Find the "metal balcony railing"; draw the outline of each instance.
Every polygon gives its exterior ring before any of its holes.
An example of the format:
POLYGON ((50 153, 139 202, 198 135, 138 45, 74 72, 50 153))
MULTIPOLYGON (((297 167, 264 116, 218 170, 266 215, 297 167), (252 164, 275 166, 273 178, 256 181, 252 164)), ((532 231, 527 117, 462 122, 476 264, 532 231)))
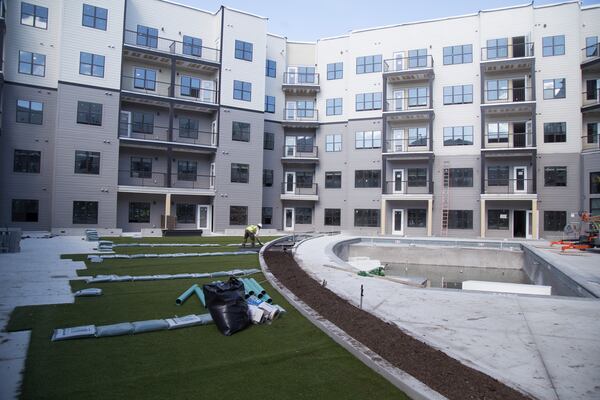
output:
POLYGON ((124 40, 125 44, 131 45, 172 54, 188 57, 197 60, 202 60, 217 63, 220 61, 220 50, 215 48, 207 47, 199 44, 197 40, 186 42, 179 41, 158 36, 149 35, 130 30, 125 30, 125 36, 124 40))
POLYGON ((410 137, 395 139, 385 140, 384 152, 389 153, 404 153, 426 151, 429 149, 429 136, 420 136, 416 137, 410 137))
MULTIPOLYGON (((169 187, 167 178, 168 174, 165 172, 159 172, 144 170, 119 170, 118 175, 118 184, 128 186, 157 187, 169 187)), ((210 189, 214 188, 215 176, 207 175, 202 175, 184 172, 175 172, 171 174, 171 182, 170 187, 175 188, 204 189, 210 189)))
POLYGON ((318 122, 318 109, 296 109, 284 108, 284 120, 290 121, 318 122))
POLYGON ((484 184, 484 194, 534 194, 535 190, 532 179, 510 178, 495 178, 493 179, 485 179, 484 184))
POLYGON ((173 128, 173 136, 169 139, 169 127, 137 122, 127 123, 121 122, 119 125, 119 138, 125 138, 147 140, 157 140, 165 142, 192 144, 202 146, 217 146, 217 133, 213 132, 204 131, 192 128, 188 129, 173 128))
POLYGON ((582 104, 584 107, 594 105, 600 104, 600 88, 599 88, 594 91, 587 91, 582 93, 582 104))
POLYGON ((283 157, 288 158, 318 158, 318 150, 317 146, 309 145, 283 145, 283 157))
POLYGON ((534 43, 530 42, 525 42, 527 43, 510 44, 486 47, 481 48, 481 61, 503 60, 516 58, 533 57, 534 55, 534 43))
POLYGON ((488 89, 484 89, 484 104, 490 104, 509 103, 531 101, 533 100, 531 87, 523 87, 519 88, 510 88, 488 89))
POLYGON ((420 179, 396 180, 386 181, 384 184, 383 193, 386 194, 408 195, 415 194, 433 194, 433 181, 428 180, 419 178, 420 179))
POLYGON ((586 135, 582 136, 582 146, 583 150, 595 150, 600 149, 600 133, 589 133, 586 135))
POLYGON ((318 183, 305 183, 286 181, 288 182, 282 182, 281 187, 281 194, 294 195, 318 195, 318 183))
POLYGON ((424 69, 433 68, 433 57, 430 55, 418 55, 420 56, 399 57, 391 59, 387 59, 383 61, 384 65, 383 73, 392 72, 400 72, 413 70, 418 69, 424 69))
POLYGON ((213 189, 214 187, 215 176, 199 174, 190 173, 186 172, 175 172, 171 174, 171 187, 174 188, 201 189, 213 189))
POLYGON ((593 58, 599 57, 600 55, 600 43, 595 43, 597 44, 589 45, 582 49, 582 59, 583 61, 587 61, 593 58))
POLYGON ((283 78, 283 82, 285 85, 312 86, 319 86, 319 73, 312 73, 290 72, 284 72, 283 78))
POLYGON ((421 109, 431 109, 430 95, 418 96, 413 96, 407 95, 388 99, 385 102, 385 106, 384 111, 395 112, 409 111, 421 109))
POLYGON ((494 148, 492 149, 501 148, 524 148, 533 146, 533 133, 531 132, 516 133, 512 132, 500 132, 491 134, 487 132, 484 136, 484 140, 483 147, 487 149, 494 148))
POLYGON ((205 88, 195 87, 178 84, 173 85, 169 82, 159 81, 155 79, 147 79, 130 76, 122 76, 122 89, 134 92, 142 93, 150 95, 173 98, 216 105, 218 100, 217 90, 205 88))

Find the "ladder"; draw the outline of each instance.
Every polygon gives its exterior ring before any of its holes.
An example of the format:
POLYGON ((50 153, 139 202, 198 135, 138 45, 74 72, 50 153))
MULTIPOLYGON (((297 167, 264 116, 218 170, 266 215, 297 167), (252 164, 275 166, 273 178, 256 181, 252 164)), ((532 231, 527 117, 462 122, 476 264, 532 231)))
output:
POLYGON ((445 160, 443 168, 443 178, 442 197, 441 201, 442 205, 441 228, 441 236, 447 236, 448 232, 448 226, 449 204, 449 162, 445 160))

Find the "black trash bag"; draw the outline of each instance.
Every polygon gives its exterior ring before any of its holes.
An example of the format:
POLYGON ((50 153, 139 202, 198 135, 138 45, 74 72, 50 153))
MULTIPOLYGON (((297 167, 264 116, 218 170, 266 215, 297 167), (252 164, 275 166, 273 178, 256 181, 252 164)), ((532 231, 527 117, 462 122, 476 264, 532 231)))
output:
POLYGON ((251 323, 248 314, 248 306, 244 298, 244 284, 233 276, 226 282, 207 284, 203 286, 203 292, 205 297, 206 305, 214 322, 221 333, 227 336, 244 329, 251 323))

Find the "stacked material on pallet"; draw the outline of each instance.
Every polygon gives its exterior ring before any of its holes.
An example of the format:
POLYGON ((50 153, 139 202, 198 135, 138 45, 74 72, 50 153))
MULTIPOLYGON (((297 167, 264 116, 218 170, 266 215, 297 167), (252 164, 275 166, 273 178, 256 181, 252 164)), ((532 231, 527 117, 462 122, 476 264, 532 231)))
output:
POLYGON ((113 243, 112 241, 100 240, 98 246, 97 250, 103 252, 112 252, 113 250, 113 243))
POLYGON ((95 229, 86 229, 85 232, 85 236, 87 241, 97 241, 99 240, 99 236, 97 230, 95 229))
POLYGON ((128 259, 151 258, 168 258, 191 257, 200 257, 221 256, 244 255, 254 255, 257 253, 254 251, 232 251, 230 252, 224 252, 202 253, 175 253, 153 254, 104 254, 88 255, 88 259, 92 259, 96 257, 104 259, 128 259))
POLYGON ((126 275, 98 275, 87 279, 85 283, 100 283, 113 282, 136 281, 166 280, 175 279, 193 279, 212 278, 236 276, 241 276, 252 275, 261 271, 257 269, 233 269, 235 270, 212 272, 214 273, 185 273, 170 275, 169 274, 153 275, 132 276, 126 275))

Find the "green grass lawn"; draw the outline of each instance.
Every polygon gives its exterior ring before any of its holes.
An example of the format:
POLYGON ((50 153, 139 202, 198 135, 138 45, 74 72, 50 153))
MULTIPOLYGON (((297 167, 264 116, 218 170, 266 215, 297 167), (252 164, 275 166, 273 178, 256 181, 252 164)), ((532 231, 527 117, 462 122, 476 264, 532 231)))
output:
MULTIPOLYGON (((193 283, 207 283, 210 279, 177 280, 94 284, 105 292, 100 298, 78 298, 74 304, 19 307, 14 311, 7 329, 11 331, 32 329, 21 398, 86 399, 126 398, 130 399, 201 398, 209 399, 227 396, 251 396, 266 399, 406 399, 405 395, 346 351, 299 314, 267 282, 262 284, 276 303, 282 305, 289 312, 269 325, 253 326, 230 337, 222 336, 213 325, 119 337, 49 342, 54 328, 92 324, 96 325, 203 313, 207 312, 194 296, 181 306, 175 306, 175 299, 193 283)), ((163 273, 208 272, 244 267, 258 267, 258 256, 250 255, 196 258, 123 260, 106 260, 100 264, 88 264, 88 270, 79 271, 79 275, 113 274, 142 275, 163 273)), ((213 242, 214 238, 164 238, 186 243, 213 242)), ((89 286, 81 281, 71 281, 73 291, 89 286)), ((219 237, 222 243, 235 242, 240 239, 219 237)), ((255 278, 260 282, 265 280, 262 274, 255 274, 255 278)), ((171 248, 171 252, 181 252, 176 248, 171 248)))

